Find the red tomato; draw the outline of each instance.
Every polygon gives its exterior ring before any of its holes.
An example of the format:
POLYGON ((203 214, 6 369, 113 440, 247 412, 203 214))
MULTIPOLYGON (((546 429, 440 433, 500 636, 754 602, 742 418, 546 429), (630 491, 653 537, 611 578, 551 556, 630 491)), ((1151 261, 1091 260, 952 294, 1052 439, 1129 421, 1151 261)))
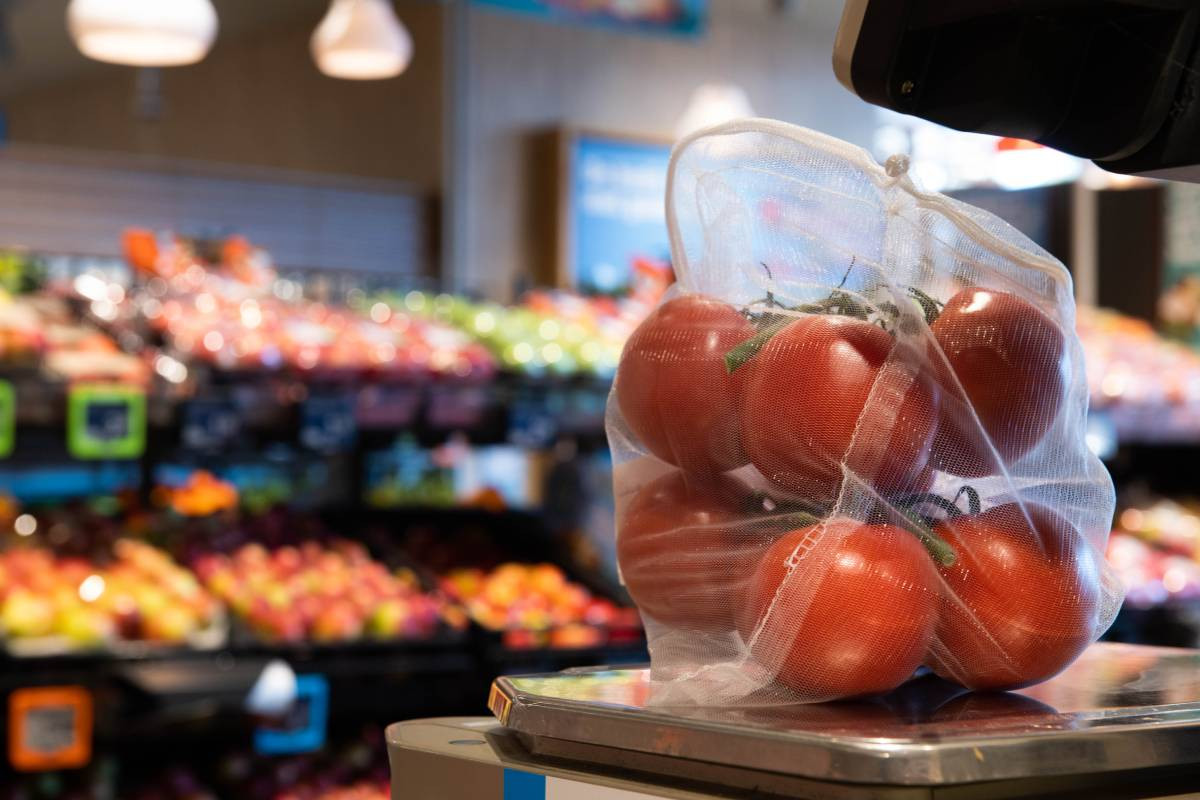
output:
POLYGON ((925 657, 934 629, 938 604, 938 575, 932 560, 912 533, 897 527, 841 518, 787 533, 768 549, 751 581, 740 627, 758 664, 776 673, 777 680, 810 701, 889 691, 909 678, 925 657))
POLYGON ((631 596, 645 615, 670 627, 707 631, 732 630, 746 580, 770 538, 765 525, 753 523, 754 498, 735 481, 729 478, 699 479, 675 470, 641 488, 621 515, 617 543, 617 554, 622 576, 631 596))
POLYGON ((670 463, 695 473, 708 474, 737 468, 745 464, 737 412, 737 374, 728 374, 723 359, 728 351, 756 333, 751 323, 729 304, 699 295, 687 295, 670 300, 657 309, 637 328, 624 347, 616 378, 616 395, 619 406, 630 429, 651 453, 670 463))
POLYGON ((881 492, 923 490, 932 476, 926 465, 937 413, 937 394, 928 382, 915 376, 921 371, 892 358, 894 342, 887 332, 869 323, 849 317, 815 315, 801 317, 776 334, 741 370, 747 371, 743 388, 743 443, 751 461, 766 478, 786 489, 812 498, 835 499, 843 478, 843 464, 866 484, 881 492))
POLYGON ((1052 677, 1072 662, 1094 638, 1099 607, 1100 583, 1098 563, 1091 547, 1070 523, 1040 505, 1002 504, 979 515, 940 523, 935 531, 957 551, 955 565, 940 568, 945 588, 935 642, 931 649, 930 666, 941 676, 973 689, 1017 688, 1052 677))
POLYGON ((930 328, 965 394, 959 393, 952 376, 942 376, 941 408, 933 459, 939 469, 972 478, 1000 472, 992 448, 1006 464, 1018 459, 1038 444, 1057 416, 1066 389, 1060 364, 1064 348, 1064 335, 1057 325, 1037 308, 1013 294, 968 287, 953 296, 930 328), (987 439, 979 433, 980 424, 987 439))

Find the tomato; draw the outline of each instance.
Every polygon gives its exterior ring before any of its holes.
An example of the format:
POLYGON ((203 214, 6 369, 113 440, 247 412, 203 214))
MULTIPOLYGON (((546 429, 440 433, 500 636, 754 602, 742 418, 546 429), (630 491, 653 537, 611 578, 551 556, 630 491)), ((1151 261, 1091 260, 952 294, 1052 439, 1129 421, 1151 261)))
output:
POLYGON ((616 551, 624 583, 643 614, 670 627, 708 631, 733 630, 735 611, 740 607, 743 588, 763 549, 770 541, 767 523, 754 522, 755 498, 731 478, 700 479, 675 470, 640 488, 620 517, 616 551))
POLYGON ((787 533, 768 549, 751 581, 739 626, 755 661, 807 702, 888 691, 908 679, 924 659, 934 631, 939 596, 937 570, 915 535, 892 525, 868 524, 845 518, 836 519, 787 533))
POLYGON ((616 398, 627 425, 644 446, 660 459, 695 473, 708 474, 734 469, 746 463, 737 415, 738 377, 727 372, 723 358, 729 350, 755 334, 754 326, 733 307, 720 301, 699 295, 686 295, 670 300, 657 309, 636 329, 624 347, 616 377, 616 398))
POLYGON ((996 507, 978 515, 940 523, 935 530, 958 553, 954 565, 940 568, 945 589, 930 665, 937 674, 973 689, 1017 688, 1050 678, 1071 663, 1093 639, 1096 629, 1100 596, 1099 564, 1091 547, 1069 522, 1042 506, 1009 504, 996 507))
POLYGON ((1029 303, 1013 294, 970 287, 954 295, 931 326, 932 333, 963 391, 956 389, 954 378, 941 372, 942 399, 933 459, 937 468, 970 478, 999 473, 992 447, 1005 464, 1015 461, 1037 445, 1056 418, 1066 389, 1060 362, 1064 351, 1064 335, 1055 322, 1029 303), (987 439, 979 433, 980 424, 987 439))
POLYGON ((798 318, 769 340, 762 350, 737 371, 746 370, 743 387, 743 443, 751 462, 768 479, 783 488, 815 499, 834 500, 842 483, 843 465, 873 489, 884 492, 921 490, 932 476, 926 469, 937 416, 937 391, 902 359, 892 358, 894 341, 887 332, 867 322, 849 317, 813 315, 798 318))

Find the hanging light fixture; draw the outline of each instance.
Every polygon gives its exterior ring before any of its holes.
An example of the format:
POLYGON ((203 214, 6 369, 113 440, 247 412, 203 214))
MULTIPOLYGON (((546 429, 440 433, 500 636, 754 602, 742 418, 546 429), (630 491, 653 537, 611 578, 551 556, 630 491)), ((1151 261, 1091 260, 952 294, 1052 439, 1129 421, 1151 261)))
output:
POLYGON ((147 67, 179 66, 198 62, 207 54, 216 36, 218 25, 216 12, 210 0, 71 0, 67 10, 68 29, 77 46, 84 55, 96 60, 117 64, 147 67))
POLYGON ((313 55, 319 69, 326 75, 337 78, 359 80, 383 79, 397 76, 406 69, 412 57, 413 45, 410 34, 397 17, 389 0, 333 0, 327 13, 313 34, 311 44, 313 55))
POLYGON ((697 130, 736 119, 753 117, 754 113, 747 95, 739 85, 728 83, 712 83, 701 85, 695 89, 684 112, 677 122, 676 129, 676 138, 681 138, 697 130))

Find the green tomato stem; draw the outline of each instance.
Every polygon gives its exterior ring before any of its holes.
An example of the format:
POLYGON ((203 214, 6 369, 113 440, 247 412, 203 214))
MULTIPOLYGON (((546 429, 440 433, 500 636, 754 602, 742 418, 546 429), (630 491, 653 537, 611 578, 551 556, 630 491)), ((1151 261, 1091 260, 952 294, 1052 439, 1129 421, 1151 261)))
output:
POLYGON ((957 559, 957 553, 946 541, 937 536, 929 525, 915 515, 907 511, 901 512, 910 524, 909 530, 916 535, 931 557, 939 564, 946 567, 953 566, 957 559))
POLYGON ((783 318, 778 320, 770 322, 751 338, 739 344, 726 353, 724 360, 727 372, 731 374, 737 369, 755 356, 770 339, 792 321, 790 318, 783 318))

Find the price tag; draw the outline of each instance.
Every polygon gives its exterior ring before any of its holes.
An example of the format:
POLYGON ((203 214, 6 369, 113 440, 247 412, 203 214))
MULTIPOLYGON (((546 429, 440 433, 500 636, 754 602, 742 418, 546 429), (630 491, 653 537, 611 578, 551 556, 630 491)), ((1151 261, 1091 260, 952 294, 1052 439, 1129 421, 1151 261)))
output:
POLYGON ((11 455, 15 445, 16 415, 16 395, 12 383, 6 380, 0 380, 0 458, 6 458, 11 455))
POLYGON ((32 687, 15 690, 9 697, 9 759, 13 768, 24 771, 39 771, 84 767, 90 760, 92 743, 93 707, 90 691, 78 686, 54 687, 32 687))
POLYGON ((71 387, 68 398, 68 449, 72 456, 79 459, 131 459, 140 457, 145 450, 146 428, 146 396, 140 388, 122 385, 80 384, 71 387))
POLYGON ((349 449, 354 443, 356 431, 355 416, 355 404, 350 396, 315 396, 306 401, 303 408, 300 436, 302 445, 319 452, 330 453, 349 449))
POLYGON ((254 743, 256 752, 266 755, 276 755, 308 752, 320 749, 325 744, 329 701, 328 682, 322 674, 298 675, 296 681, 296 698, 290 709, 279 720, 255 730, 254 743))
POLYGON ((182 428, 182 438, 185 445, 198 450, 218 450, 225 447, 236 439, 241 431, 241 416, 231 401, 219 399, 199 399, 186 404, 184 411, 184 420, 182 428))
POLYGON ((507 725, 509 713, 511 709, 512 703, 511 699, 507 696, 494 684, 490 688, 487 706, 492 713, 502 725, 507 725))

